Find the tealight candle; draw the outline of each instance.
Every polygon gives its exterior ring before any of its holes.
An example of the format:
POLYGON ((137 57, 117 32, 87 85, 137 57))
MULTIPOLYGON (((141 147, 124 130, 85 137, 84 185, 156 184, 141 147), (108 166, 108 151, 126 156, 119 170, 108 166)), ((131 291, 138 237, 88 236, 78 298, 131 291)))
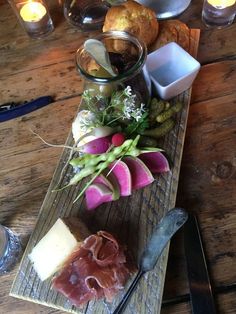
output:
POLYGON ((204 3, 202 13, 202 19, 206 26, 211 27, 223 28, 233 23, 236 11, 236 0, 205 0, 204 3))
POLYGON ((37 22, 41 20, 47 13, 47 11, 45 7, 40 3, 36 2, 28 2, 30 3, 26 3, 22 8, 21 7, 20 14, 22 18, 25 22, 37 22))
POLYGON ((42 0, 31 0, 24 2, 19 2, 23 0, 9 0, 22 25, 28 34, 30 36, 34 38, 39 38, 49 33, 54 29, 53 24, 46 5, 42 0))

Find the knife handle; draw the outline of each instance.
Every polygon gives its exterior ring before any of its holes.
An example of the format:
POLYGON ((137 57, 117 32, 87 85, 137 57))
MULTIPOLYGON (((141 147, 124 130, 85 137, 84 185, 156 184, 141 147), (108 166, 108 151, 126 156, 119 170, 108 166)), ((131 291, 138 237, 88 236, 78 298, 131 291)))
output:
POLYGON ((188 277, 189 280, 190 296, 192 312, 194 314, 216 314, 217 312, 212 291, 211 285, 204 252, 202 242, 198 221, 196 216, 189 213, 189 218, 187 222, 184 227, 184 238, 186 258, 188 277))
POLYGON ((24 115, 38 109, 43 107, 53 102, 53 98, 50 96, 44 96, 34 100, 18 106, 11 109, 9 109, 0 113, 0 122, 2 122, 13 119, 20 116, 24 115))
POLYGON ((114 314, 121 314, 125 309, 129 299, 134 291, 136 287, 137 284, 142 276, 143 276, 144 273, 145 272, 140 269, 137 274, 134 280, 127 291, 125 295, 121 301, 118 305, 113 313, 114 314))

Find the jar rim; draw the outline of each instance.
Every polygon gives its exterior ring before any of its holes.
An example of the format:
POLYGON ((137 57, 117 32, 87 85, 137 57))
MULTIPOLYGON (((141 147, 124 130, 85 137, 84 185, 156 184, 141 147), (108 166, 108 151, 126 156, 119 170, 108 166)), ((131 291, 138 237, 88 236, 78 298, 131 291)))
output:
POLYGON ((96 77, 92 75, 87 72, 80 66, 79 59, 80 55, 85 51, 83 44, 76 52, 76 62, 77 68, 81 75, 87 79, 95 83, 103 84, 115 82, 122 81, 126 79, 131 75, 135 75, 135 74, 144 64, 146 60, 147 56, 147 48, 144 42, 143 42, 136 37, 127 32, 121 31, 109 31, 100 34, 97 36, 93 38, 99 40, 109 38, 116 36, 118 40, 119 39, 129 40, 130 41, 138 47, 140 54, 138 59, 135 64, 130 67, 126 72, 118 74, 117 76, 113 77, 102 78, 96 77))

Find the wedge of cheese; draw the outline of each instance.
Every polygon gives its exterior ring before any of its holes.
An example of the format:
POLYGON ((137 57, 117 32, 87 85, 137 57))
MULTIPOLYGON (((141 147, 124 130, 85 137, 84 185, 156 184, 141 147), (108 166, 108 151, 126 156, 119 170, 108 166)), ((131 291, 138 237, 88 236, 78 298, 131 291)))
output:
POLYGON ((33 249, 29 256, 35 270, 42 281, 46 280, 48 278, 60 269, 60 268, 74 250, 89 234, 87 228, 79 221, 75 218, 71 219, 63 220, 59 218, 56 222, 42 239, 38 243, 33 249))

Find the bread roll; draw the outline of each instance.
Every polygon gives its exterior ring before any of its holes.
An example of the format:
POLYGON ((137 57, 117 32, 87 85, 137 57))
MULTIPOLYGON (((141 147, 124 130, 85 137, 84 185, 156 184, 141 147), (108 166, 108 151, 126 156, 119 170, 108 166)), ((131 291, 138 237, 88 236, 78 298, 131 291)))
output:
POLYGON ((154 42, 157 37, 158 31, 158 24, 155 13, 150 9, 132 0, 129 0, 119 5, 114 6, 109 9, 106 16, 103 28, 103 32, 114 30, 121 31, 125 31, 130 33, 138 38, 144 42, 148 47, 154 42))
POLYGON ((165 20, 167 21, 163 21, 159 22, 159 32, 158 36, 156 40, 150 48, 150 51, 153 51, 161 47, 170 42, 175 42, 181 46, 181 47, 187 51, 189 51, 190 41, 190 31, 186 24, 178 20, 165 20))

